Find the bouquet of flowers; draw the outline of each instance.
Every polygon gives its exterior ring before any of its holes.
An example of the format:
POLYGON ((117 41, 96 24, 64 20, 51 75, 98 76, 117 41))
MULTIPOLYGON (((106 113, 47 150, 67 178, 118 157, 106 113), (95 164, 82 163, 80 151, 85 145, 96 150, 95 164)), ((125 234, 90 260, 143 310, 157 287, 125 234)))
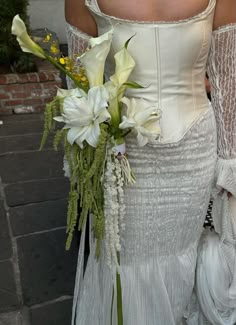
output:
POLYGON ((57 151, 59 143, 63 144, 65 153, 64 164, 65 173, 70 179, 70 188, 68 204, 67 225, 67 238, 66 249, 70 247, 74 230, 78 226, 80 230, 85 226, 88 214, 92 216, 92 226, 94 237, 96 241, 96 256, 99 257, 101 250, 101 244, 104 239, 108 264, 116 267, 119 273, 120 231, 125 224, 124 185, 135 183, 135 178, 130 167, 126 152, 125 141, 126 135, 131 132, 136 133, 138 146, 143 146, 149 141, 158 139, 160 132, 157 122, 161 116, 158 108, 137 104, 135 98, 129 98, 124 95, 127 88, 138 88, 143 87, 133 81, 129 81, 129 77, 136 64, 128 50, 129 39, 120 50, 114 55, 115 71, 112 76, 104 76, 104 69, 107 56, 112 42, 113 29, 99 37, 90 39, 88 49, 82 54, 78 56, 79 68, 75 69, 73 62, 70 58, 52 56, 33 41, 27 33, 24 23, 18 15, 13 18, 12 32, 16 37, 23 51, 32 53, 37 56, 50 62, 74 81, 75 88, 70 90, 58 89, 56 97, 46 106, 44 132, 41 145, 41 149, 49 132, 53 129, 57 121, 61 127, 57 126, 54 138, 54 146, 57 151), (81 211, 78 221, 78 203, 81 211))

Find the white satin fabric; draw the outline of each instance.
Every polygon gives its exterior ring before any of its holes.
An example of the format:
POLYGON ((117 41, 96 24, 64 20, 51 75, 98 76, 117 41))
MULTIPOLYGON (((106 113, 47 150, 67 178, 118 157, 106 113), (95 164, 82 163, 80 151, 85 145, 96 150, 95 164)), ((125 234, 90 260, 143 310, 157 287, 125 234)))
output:
MULTIPOLYGON (((213 184, 217 157, 215 116, 206 96, 205 81, 206 62, 209 54, 212 32, 212 25, 216 0, 210 0, 206 9, 201 13, 189 19, 173 22, 138 22, 111 17, 101 12, 95 0, 87 0, 86 4, 96 19, 99 33, 107 32, 113 25, 114 35, 111 49, 106 67, 106 75, 111 75, 114 69, 113 56, 131 36, 135 35, 130 42, 129 49, 136 63, 131 79, 147 87, 142 89, 129 91, 127 95, 146 100, 149 105, 158 105, 162 112, 161 125, 162 139, 139 149, 132 135, 128 137, 126 145, 130 163, 137 179, 136 184, 126 188, 125 193, 126 216, 125 220, 126 228, 121 234, 122 246, 120 260, 120 269, 123 303, 124 325, 181 325, 187 322, 192 325, 208 324, 205 317, 206 313, 198 304, 199 297, 202 304, 206 301, 207 308, 211 308, 210 293, 205 285, 207 274, 220 263, 222 256, 216 253, 212 259, 211 250, 219 241, 217 236, 211 235, 199 245, 203 225, 213 184), (194 286, 198 247, 200 258, 197 279, 199 284, 198 299, 191 298, 194 286), (205 250, 206 244, 211 248, 205 250)), ((72 325, 117 325, 115 274, 106 266, 105 253, 98 262, 94 257, 95 244, 91 235, 90 242, 90 252, 86 270, 83 277, 83 235, 78 260, 78 267, 75 290, 72 325), (113 286, 114 284, 114 298, 112 307, 113 286)), ((222 324, 234 325, 227 322, 222 324)))

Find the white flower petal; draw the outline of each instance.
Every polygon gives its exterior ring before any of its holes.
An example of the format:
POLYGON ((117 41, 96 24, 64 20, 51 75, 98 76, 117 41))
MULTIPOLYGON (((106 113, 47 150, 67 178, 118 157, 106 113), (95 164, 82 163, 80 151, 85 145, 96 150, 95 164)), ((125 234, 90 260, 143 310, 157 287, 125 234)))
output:
POLYGON ((75 126, 85 126, 90 124, 93 118, 92 110, 89 106, 88 100, 84 97, 80 98, 74 97, 66 97, 64 101, 63 110, 66 120, 71 124, 75 126))
POLYGON ((105 41, 111 41, 113 34, 114 31, 113 28, 107 32, 103 34, 98 37, 94 38, 90 38, 89 41, 90 46, 93 47, 102 43, 105 41))
POLYGON ((143 135, 141 132, 137 132, 137 138, 138 146, 139 146, 141 147, 146 145, 148 141, 148 138, 144 136, 143 135))
POLYGON ((87 133, 86 137, 86 141, 93 147, 97 147, 98 141, 99 141, 100 131, 99 123, 95 121, 96 122, 92 125, 90 127, 87 133))
POLYGON ((111 117, 107 109, 104 109, 101 113, 97 119, 98 123, 100 123, 110 120, 111 117))
POLYGON ((91 39, 90 42, 92 46, 92 48, 83 54, 79 59, 83 66, 84 66, 89 83, 90 87, 98 86, 103 84, 104 72, 105 61, 110 49, 112 37, 112 33, 107 32, 104 37, 100 36, 99 38, 95 39, 91 39))
POLYGON ((125 104, 126 105, 127 113, 126 115, 130 118, 134 118, 136 111, 137 106, 137 102, 136 102, 135 98, 130 98, 132 99, 125 97, 124 96, 121 100, 121 102, 125 104))
POLYGON ((125 116, 122 117, 122 121, 119 125, 119 127, 120 129, 133 128, 137 125, 134 119, 130 118, 128 118, 125 116))
POLYGON ((87 97, 87 95, 83 90, 78 88, 68 89, 63 89, 59 88, 58 87, 56 96, 61 97, 75 96, 76 97, 87 97))
POLYGON ((23 21, 19 16, 20 15, 17 15, 13 18, 11 31, 13 35, 17 36, 17 40, 22 50, 22 51, 26 52, 31 53, 41 58, 46 58, 44 52, 44 51, 38 44, 33 41, 27 33, 26 27, 23 21))
POLYGON ((56 121, 61 122, 65 122, 64 118, 62 116, 59 116, 52 118, 56 121))
POLYGON ((125 47, 123 47, 120 51, 116 53, 114 57, 116 65, 115 72, 115 73, 110 79, 112 82, 120 87, 123 83, 127 82, 128 79, 132 71, 135 66, 135 62, 134 60, 125 47))
POLYGON ((108 105, 107 101, 108 101, 109 96, 107 91, 105 87, 103 86, 97 86, 99 87, 94 87, 89 90, 88 94, 88 98, 89 106, 90 104, 93 108, 93 113, 95 117, 98 117, 99 115, 108 105))
POLYGON ((79 128, 73 127, 68 131, 67 136, 67 138, 68 142, 72 145, 75 141, 75 140, 81 136, 81 132, 83 131, 82 128, 79 128))

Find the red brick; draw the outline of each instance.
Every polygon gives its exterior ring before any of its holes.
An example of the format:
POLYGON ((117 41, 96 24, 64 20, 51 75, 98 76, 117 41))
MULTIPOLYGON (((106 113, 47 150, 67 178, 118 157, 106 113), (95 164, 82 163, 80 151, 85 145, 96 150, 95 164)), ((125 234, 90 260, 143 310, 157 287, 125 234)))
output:
POLYGON ((4 105, 7 106, 17 106, 22 105, 23 101, 22 99, 15 99, 13 100, 8 100, 4 101, 4 105))
POLYGON ((13 114, 13 110, 10 108, 0 108, 0 115, 9 115, 13 114))
POLYGON ((19 84, 13 84, 9 85, 2 86, 4 87, 4 91, 7 92, 19 92, 24 91, 23 85, 19 84))
POLYGON ((52 89, 52 88, 56 89, 58 89, 56 88, 61 86, 61 82, 46 82, 48 83, 43 83, 42 86, 43 89, 52 89))
POLYGON ((24 92, 16 92, 12 93, 12 98, 15 99, 19 99, 30 98, 31 96, 31 92, 29 91, 25 92, 27 91, 22 91, 24 92))
POLYGON ((45 105, 53 100, 53 96, 49 97, 46 97, 42 98, 42 103, 46 104, 45 105))
POLYGON ((28 83, 29 82, 28 75, 27 73, 23 74, 18 74, 18 82, 21 83, 28 83))
POLYGON ((54 77, 56 77, 54 73, 47 73, 48 79, 49 81, 53 81, 57 78, 54 77))
POLYGON ((38 90, 32 90, 31 92, 31 96, 32 98, 36 98, 44 96, 44 90, 40 90, 42 89, 38 90))
POLYGON ((38 73, 30 73, 29 72, 28 77, 29 82, 35 83, 39 82, 39 78, 38 73))
POLYGON ((7 77, 4 75, 0 75, 0 84, 6 84, 7 82, 7 77))
POLYGON ((23 105, 41 105, 42 103, 41 99, 37 98, 31 98, 27 99, 24 99, 23 101, 23 105))
POLYGON ((29 91, 27 92, 31 91, 36 90, 41 90, 42 88, 41 89, 41 84, 39 83, 29 83, 31 84, 26 84, 22 85, 24 90, 25 91, 29 91))
POLYGON ((48 76, 46 72, 39 72, 38 75, 40 82, 43 82, 48 80, 48 76))
POLYGON ((9 93, 0 93, 0 100, 5 99, 9 99, 10 97, 9 93))
POLYGON ((7 84, 14 84, 18 82, 18 75, 16 74, 8 74, 6 75, 7 79, 7 84))

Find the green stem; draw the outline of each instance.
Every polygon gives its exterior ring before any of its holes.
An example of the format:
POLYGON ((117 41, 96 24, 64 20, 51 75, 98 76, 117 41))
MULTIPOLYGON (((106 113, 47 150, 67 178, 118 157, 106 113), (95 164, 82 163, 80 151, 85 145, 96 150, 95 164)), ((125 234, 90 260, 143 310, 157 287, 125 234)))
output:
POLYGON ((117 291, 117 313, 118 321, 118 325, 123 325, 123 315, 122 298, 122 293, 121 282, 120 275, 117 271, 116 277, 117 291))
MULTIPOLYGON (((122 293, 121 280, 120 275, 117 271, 116 273, 116 277, 117 295, 117 311, 118 325, 123 325, 123 310, 122 293)), ((118 262, 120 266, 120 255, 118 252, 118 262)))

